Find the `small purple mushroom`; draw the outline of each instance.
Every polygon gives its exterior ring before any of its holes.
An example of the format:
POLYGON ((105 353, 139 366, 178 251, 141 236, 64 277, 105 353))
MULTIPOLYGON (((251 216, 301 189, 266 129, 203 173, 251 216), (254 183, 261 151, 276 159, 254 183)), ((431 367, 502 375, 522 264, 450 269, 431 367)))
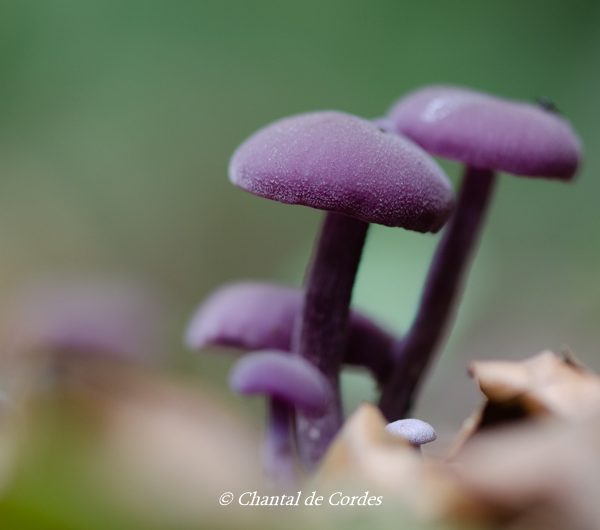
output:
POLYGON ((343 422, 339 389, 339 372, 346 340, 346 329, 352 290, 369 223, 400 227, 421 232, 434 232, 440 229, 449 215, 453 204, 452 189, 442 171, 432 159, 412 143, 394 134, 387 134, 371 122, 340 112, 327 111, 303 114, 278 121, 260 130, 243 143, 233 155, 229 170, 230 180, 236 185, 254 194, 284 203, 304 205, 327 212, 308 273, 302 310, 293 350, 320 370, 334 388, 334 396, 325 414, 315 419, 298 414, 296 434, 301 459, 307 467, 313 467, 324 453, 343 422))
POLYGON ((331 390, 327 381, 317 369, 300 357, 287 355, 279 351, 252 352, 235 363, 230 375, 230 387, 236 392, 246 395, 265 395, 269 397, 269 414, 265 450, 265 461, 267 474, 282 484, 291 484, 294 479, 295 470, 291 436, 291 428, 292 412, 294 408, 309 416, 323 414, 331 400, 331 390))
POLYGON ((409 331, 399 343, 395 353, 396 367, 382 395, 380 406, 388 419, 404 416, 409 410, 425 370, 446 329, 473 248, 477 240, 493 190, 496 178, 495 171, 503 171, 522 176, 539 177, 567 181, 573 178, 581 159, 581 144, 567 120, 547 108, 525 103, 509 101, 463 88, 439 86, 418 90, 401 99, 389 112, 387 119, 394 123, 397 132, 409 137, 430 153, 465 163, 466 168, 455 212, 446 228, 431 265, 417 314, 409 331))
MULTIPOLYGON (((250 351, 254 350, 275 349, 290 353, 294 324, 300 312, 302 301, 302 291, 297 288, 258 282, 239 282, 225 285, 210 294, 195 312, 187 328, 186 337, 186 344, 192 349, 198 350, 212 346, 237 348, 250 351)), ((395 340, 394 336, 357 311, 351 311, 348 328, 348 339, 344 354, 344 362, 357 366, 363 366, 369 369, 380 383, 388 376, 392 367, 391 350, 395 340)))
POLYGON ((411 445, 419 450, 421 445, 434 441, 437 437, 436 433, 433 427, 428 423, 418 419, 406 418, 390 423, 386 426, 386 430, 393 435, 406 439, 411 445))

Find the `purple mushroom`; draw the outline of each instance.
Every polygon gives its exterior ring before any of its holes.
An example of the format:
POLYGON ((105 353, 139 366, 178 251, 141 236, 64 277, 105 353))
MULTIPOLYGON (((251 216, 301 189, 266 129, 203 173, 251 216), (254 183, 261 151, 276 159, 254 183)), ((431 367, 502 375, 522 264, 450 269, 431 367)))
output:
POLYGON ((396 367, 382 395, 380 406, 389 420, 404 416, 410 408, 423 374, 446 329, 462 279, 486 213, 496 179, 495 170, 522 176, 539 177, 567 181, 573 178, 580 161, 581 148, 579 139, 566 120, 548 108, 526 103, 509 101, 463 88, 441 86, 417 90, 399 101, 389 112, 386 123, 392 122, 398 132, 409 137, 430 153, 465 163, 466 168, 455 212, 445 230, 430 269, 415 320, 395 352, 396 367))
POLYGON ((0 310, 0 326, 4 327, 2 335, 8 343, 3 346, 5 353, 19 355, 24 352, 37 350, 69 352, 73 351, 138 360, 147 360, 158 354, 160 349, 162 313, 160 303, 151 291, 139 284, 118 278, 78 277, 52 277, 33 281, 15 290, 0 310))
MULTIPOLYGON (((267 349, 275 349, 290 353, 294 324, 300 312, 302 300, 302 291, 297 288, 258 282, 240 282, 226 285, 211 293, 195 312, 187 328, 186 343, 191 349, 198 350, 212 346, 236 348, 249 351, 267 349)), ((391 350, 395 340, 394 336, 357 311, 351 311, 348 328, 348 337, 343 360, 350 365, 363 366, 369 369, 380 384, 388 376, 392 367, 391 350)))
POLYGON ((407 440, 411 445, 419 450, 421 445, 434 441, 438 437, 433 427, 428 423, 418 419, 406 418, 390 423, 386 426, 386 430, 393 435, 407 440))
POLYGON ((395 134, 387 134, 371 122, 340 112, 327 111, 304 114, 281 120, 260 130, 243 143, 234 154, 230 164, 229 175, 234 184, 254 194, 284 203, 303 205, 327 211, 307 275, 304 300, 293 347, 294 352, 307 360, 321 371, 334 389, 334 396, 326 412, 317 418, 297 414, 296 437, 301 458, 306 467, 314 467, 343 422, 339 389, 339 371, 343 354, 352 289, 369 223, 400 227, 421 232, 434 232, 440 229, 449 215, 453 204, 452 189, 444 174, 434 161, 419 148, 395 134))
POLYGON ((291 411, 295 409, 309 416, 322 414, 326 409, 331 399, 331 389, 327 381, 316 368, 300 357, 287 355, 279 351, 252 352, 235 363, 230 375, 230 386, 234 391, 246 395, 262 394, 269 397, 269 417, 267 423, 267 429, 265 449, 265 462, 268 475, 282 484, 291 484, 294 479, 295 469, 291 435, 291 411))

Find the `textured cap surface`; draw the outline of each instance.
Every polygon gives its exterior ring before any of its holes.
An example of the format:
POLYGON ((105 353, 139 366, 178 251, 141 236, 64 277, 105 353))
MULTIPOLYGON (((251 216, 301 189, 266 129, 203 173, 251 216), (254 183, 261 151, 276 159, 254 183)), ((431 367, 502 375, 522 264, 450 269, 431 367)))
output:
POLYGON ((230 375, 230 385, 233 390, 242 394, 264 394, 284 400, 307 413, 318 414, 324 412, 331 398, 331 393, 327 381, 319 371, 301 357, 285 355, 277 351, 266 351, 264 352, 254 352, 240 359, 234 366, 230 375))
POLYGON ((467 164, 480 169, 494 169, 520 175, 561 179, 567 180, 572 178, 577 169, 581 156, 581 145, 578 137, 566 120, 556 113, 533 104, 511 101, 458 87, 433 86, 416 91, 399 100, 387 116, 395 125, 397 131, 407 136, 431 153, 467 164))
POLYGON ((398 226, 421 232, 435 231, 441 228, 451 211, 453 200, 452 189, 443 172, 427 154, 411 142, 397 135, 384 132, 374 123, 341 112, 328 111, 303 114, 280 120, 260 130, 243 143, 233 155, 229 169, 229 176, 232 183, 256 195, 284 203, 297 204, 344 214, 369 222, 390 226, 398 226))
POLYGON ((435 430, 430 424, 421 420, 409 418, 398 420, 387 425, 386 430, 392 434, 406 439, 413 445, 420 445, 434 441, 437 437, 435 430))

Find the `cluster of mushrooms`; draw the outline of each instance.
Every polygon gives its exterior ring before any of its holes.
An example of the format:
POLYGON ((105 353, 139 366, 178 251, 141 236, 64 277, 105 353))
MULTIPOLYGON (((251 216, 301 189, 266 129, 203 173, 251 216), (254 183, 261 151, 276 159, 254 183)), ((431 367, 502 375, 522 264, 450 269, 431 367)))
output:
POLYGON ((227 285, 212 293, 199 307, 188 326, 187 343, 191 348, 226 347, 248 351, 233 367, 230 378, 231 389, 242 394, 267 396, 269 408, 265 453, 266 469, 272 477, 292 477, 299 462, 307 471, 316 468, 343 423, 340 376, 343 365, 362 367, 371 373, 380 391, 379 408, 389 423, 388 429, 416 446, 436 438, 433 429, 424 422, 407 418, 425 373, 448 330, 460 290, 490 202, 498 172, 568 181, 574 177, 581 158, 581 143, 569 123, 549 105, 511 101, 459 87, 435 86, 417 90, 400 99, 382 119, 369 120, 338 111, 312 112, 285 118, 260 129, 241 145, 230 160, 229 177, 233 184, 255 195, 288 204, 298 204, 326 211, 302 289, 265 283, 241 282, 227 285), (359 312, 350 309, 352 290, 370 223, 434 234, 445 226, 427 276, 414 321, 403 337, 397 337, 359 312), (448 179, 431 155, 461 162, 465 167, 457 198, 448 179))

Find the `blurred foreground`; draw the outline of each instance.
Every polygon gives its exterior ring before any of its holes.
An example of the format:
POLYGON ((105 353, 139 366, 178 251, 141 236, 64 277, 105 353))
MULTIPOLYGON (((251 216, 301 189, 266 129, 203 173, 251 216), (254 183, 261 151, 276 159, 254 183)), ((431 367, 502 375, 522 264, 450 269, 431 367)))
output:
POLYGON ((331 448, 317 474, 286 490, 265 481, 260 467, 258 435, 244 419, 211 394, 173 374, 166 374, 134 360, 72 350, 31 353, 13 372, 19 383, 3 401, 0 422, 0 525, 13 530, 227 528, 279 528, 284 511, 288 527, 388 528, 391 521, 414 528, 488 528, 546 530, 597 528, 600 523, 596 494, 600 489, 600 378, 569 359, 546 352, 522 362, 474 362, 471 373, 486 396, 483 406, 464 424, 451 452, 443 458, 424 457, 407 442, 388 433, 378 409, 365 404, 352 415, 331 448), (268 505, 285 494, 303 500, 291 506, 268 505), (303 505, 313 491, 322 496, 321 504, 303 505), (225 492, 231 492, 231 505, 219 505, 225 492))

